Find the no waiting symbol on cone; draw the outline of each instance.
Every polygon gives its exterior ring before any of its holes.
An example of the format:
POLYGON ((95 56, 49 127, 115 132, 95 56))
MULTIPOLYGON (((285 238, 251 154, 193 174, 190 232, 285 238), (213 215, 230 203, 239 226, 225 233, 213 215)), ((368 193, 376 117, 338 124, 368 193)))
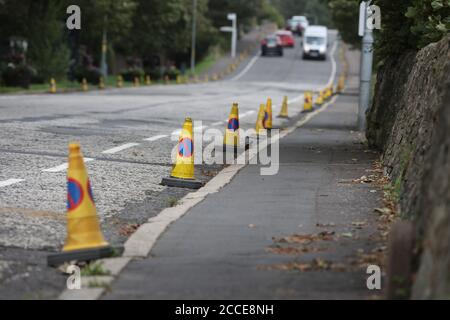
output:
POLYGON ((191 157, 193 153, 193 141, 189 138, 183 138, 179 143, 179 149, 178 151, 180 156, 183 157, 191 157))
POLYGON ((235 131, 239 129, 239 120, 235 118, 231 118, 230 120, 229 118, 228 125, 228 129, 231 130, 235 131))
POLYGON ((68 211, 72 211, 79 207, 81 204, 83 200, 84 196, 83 190, 81 184, 77 181, 69 177, 68 182, 68 192, 67 207, 68 211))

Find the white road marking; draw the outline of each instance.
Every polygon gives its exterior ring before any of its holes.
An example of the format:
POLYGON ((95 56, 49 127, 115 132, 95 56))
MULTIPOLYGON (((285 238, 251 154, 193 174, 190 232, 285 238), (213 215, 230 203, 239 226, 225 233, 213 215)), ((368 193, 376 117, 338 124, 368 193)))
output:
POLYGON ((114 154, 127 149, 134 147, 139 145, 139 143, 129 143, 116 147, 110 149, 102 152, 104 154, 114 154))
POLYGON ((244 118, 255 113, 255 111, 250 111, 243 113, 240 117, 240 118, 244 118))
POLYGON ((156 136, 144 139, 144 141, 154 142, 155 141, 168 137, 168 135, 158 135, 156 136))
POLYGON ((217 121, 219 122, 215 122, 211 125, 214 126, 219 126, 223 124, 223 122, 221 121, 217 121))
MULTIPOLYGON (((51 168, 42 170, 42 172, 55 173, 64 171, 68 169, 68 163, 67 163, 51 168)), ((96 159, 88 158, 84 158, 84 163, 93 161, 96 159)))
POLYGON ((254 56, 245 68, 237 75, 231 79, 229 80, 232 81, 236 81, 243 77, 252 67, 256 62, 260 56, 260 52, 258 52, 258 54, 254 56))
POLYGON ((12 185, 26 180, 22 179, 7 179, 9 180, 1 181, 0 182, 0 188, 12 185))

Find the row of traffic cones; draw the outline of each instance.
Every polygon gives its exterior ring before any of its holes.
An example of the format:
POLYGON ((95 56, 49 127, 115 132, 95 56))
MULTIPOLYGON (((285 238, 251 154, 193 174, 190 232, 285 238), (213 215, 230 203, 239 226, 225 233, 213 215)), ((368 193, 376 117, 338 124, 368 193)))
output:
MULTIPOLYGON (((112 256, 116 251, 105 240, 100 227, 91 186, 79 144, 75 143, 69 145, 69 152, 67 181, 67 237, 62 253, 55 254, 48 256, 48 265, 56 266, 73 261, 89 261, 112 256)), ((195 178, 194 165, 194 146, 193 123, 192 118, 186 118, 178 142, 176 161, 169 177, 162 179, 162 185, 195 189, 201 188, 204 184, 195 178)), ((236 150, 240 143, 239 134, 239 108, 237 103, 233 103, 225 131, 224 148, 232 147, 236 150)), ((273 129, 272 108, 272 99, 268 98, 266 104, 261 104, 259 110, 256 123, 256 132, 258 136, 273 129)), ((280 113, 277 117, 284 118, 289 118, 288 109, 288 98, 284 97, 280 113)), ((333 87, 328 87, 320 92, 319 98, 324 101, 333 95, 333 87)), ((304 110, 311 110, 313 102, 312 93, 305 93, 304 110)), ((341 76, 338 86, 342 87, 345 78, 341 76)))
MULTIPOLYGON (((201 78, 197 76, 191 77, 181 75, 177 75, 175 82, 176 84, 205 83, 213 81, 218 81, 235 71, 241 62, 247 58, 249 54, 249 50, 248 49, 243 52, 232 62, 223 70, 219 72, 211 74, 206 74, 201 78)), ((134 77, 133 82, 133 87, 139 87, 143 83, 147 86, 152 85, 152 80, 150 75, 146 75, 142 81, 141 77, 134 77)), ((51 77, 50 86, 49 93, 57 93, 57 83, 55 79, 51 77)), ((123 76, 119 75, 116 79, 116 88, 123 88, 124 84, 123 76)), ((82 78, 81 88, 83 92, 89 91, 89 86, 86 78, 82 78)), ((105 83, 103 77, 100 77, 99 80, 98 89, 102 90, 105 89, 105 83)), ((167 85, 172 83, 172 81, 167 74, 163 79, 163 83, 167 85)))

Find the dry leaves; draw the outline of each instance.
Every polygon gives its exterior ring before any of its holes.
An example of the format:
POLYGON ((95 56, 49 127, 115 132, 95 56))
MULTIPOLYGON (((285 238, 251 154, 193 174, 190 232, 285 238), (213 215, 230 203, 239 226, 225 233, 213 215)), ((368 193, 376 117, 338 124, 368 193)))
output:
POLYGON ((139 227, 139 225, 137 224, 127 224, 120 227, 119 234, 123 236, 129 236, 135 232, 139 227))
POLYGON ((306 246, 298 247, 288 247, 277 246, 273 247, 270 247, 266 249, 266 251, 274 254, 295 255, 307 253, 313 253, 320 252, 328 250, 327 248, 311 247, 304 247, 306 246))
POLYGON ((305 272, 314 271, 324 271, 326 270, 340 272, 348 270, 348 266, 340 263, 335 263, 324 259, 316 258, 311 263, 307 263, 293 262, 284 264, 280 264, 269 266, 262 266, 257 269, 268 270, 295 271, 305 272))
POLYGON ((313 242, 322 240, 323 241, 330 241, 334 240, 335 231, 324 231, 316 234, 310 234, 302 235, 296 234, 289 236, 281 238, 273 238, 273 241, 277 243, 304 244, 308 244, 313 242))

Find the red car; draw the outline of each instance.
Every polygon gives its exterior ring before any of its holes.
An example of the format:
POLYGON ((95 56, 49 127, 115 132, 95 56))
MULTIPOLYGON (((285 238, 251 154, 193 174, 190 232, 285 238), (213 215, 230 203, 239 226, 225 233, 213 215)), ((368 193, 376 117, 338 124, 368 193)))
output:
POLYGON ((281 30, 276 33, 276 34, 280 39, 283 47, 288 47, 293 48, 295 45, 295 40, 292 32, 290 31, 285 30, 281 30))

